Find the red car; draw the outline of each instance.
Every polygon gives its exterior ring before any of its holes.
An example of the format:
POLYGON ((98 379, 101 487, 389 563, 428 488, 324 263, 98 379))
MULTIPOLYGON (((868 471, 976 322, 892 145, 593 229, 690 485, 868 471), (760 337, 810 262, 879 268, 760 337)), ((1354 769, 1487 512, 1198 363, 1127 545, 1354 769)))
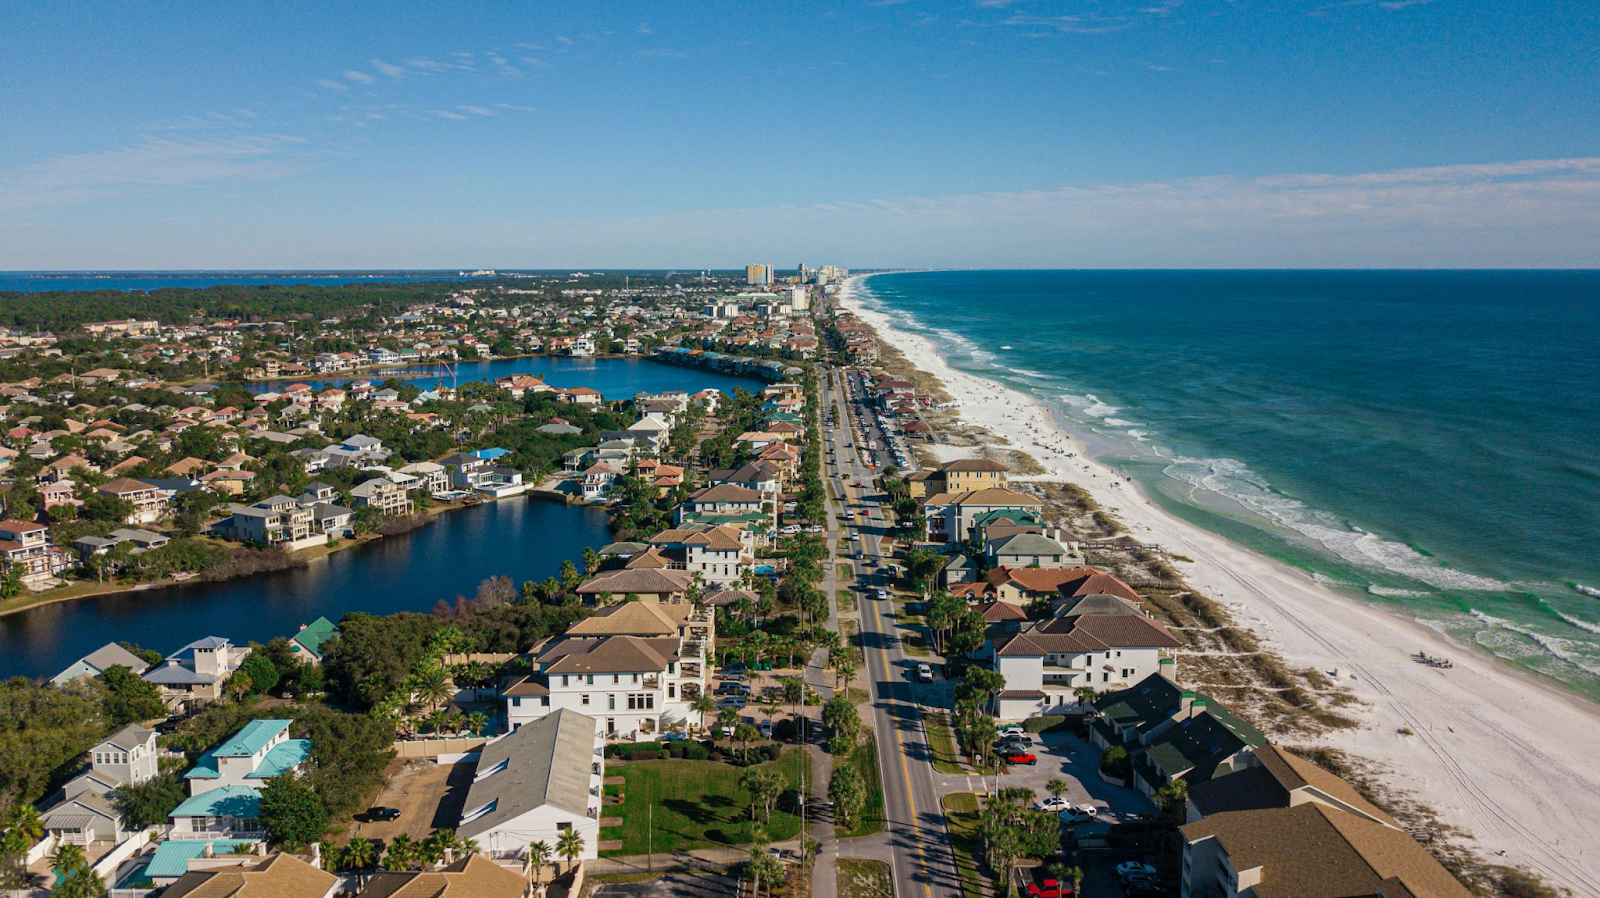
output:
POLYGON ((1029 883, 1027 893, 1032 898, 1067 898, 1074 894, 1072 887, 1062 885, 1058 880, 1053 878, 1044 880, 1042 884, 1036 883, 1029 883))
POLYGON ((1009 764, 1013 764, 1034 765, 1037 761, 1035 753, 1024 751, 1013 751, 1002 755, 1003 759, 1009 764))

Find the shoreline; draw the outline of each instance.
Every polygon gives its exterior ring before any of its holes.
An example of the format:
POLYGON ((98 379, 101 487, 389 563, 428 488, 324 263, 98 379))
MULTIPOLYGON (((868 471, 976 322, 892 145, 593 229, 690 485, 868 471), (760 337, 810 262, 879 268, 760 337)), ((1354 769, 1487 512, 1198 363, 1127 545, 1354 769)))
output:
MULTIPOLYGON (((69 590, 78 585, 88 584, 91 589, 66 595, 51 596, 42 600, 6 607, 0 602, 0 618, 71 601, 135 594, 179 586, 188 586, 204 583, 219 584, 306 566, 325 558, 387 538, 382 534, 365 534, 361 536, 339 539, 336 545, 323 544, 291 552, 289 564, 281 568, 253 572, 209 581, 197 576, 180 582, 169 577, 127 585, 107 583, 103 584, 75 581, 64 589, 69 590)), ((416 513, 431 517, 503 500, 485 496, 479 505, 469 506, 458 502, 440 503, 416 513)), ((507 498, 530 497, 551 501, 563 501, 534 485, 523 493, 507 498)), ((426 525, 429 521, 394 536, 402 536, 426 525)), ((223 542, 226 546, 235 547, 243 544, 223 542)))
MULTIPOLYGON (((1067 434, 1047 403, 1002 384, 954 369, 927 338, 897 330, 888 315, 863 307, 853 290, 862 274, 848 279, 838 305, 852 312, 955 398, 950 409, 965 425, 985 430, 1044 469, 1044 474, 1015 476, 1017 482, 1063 482, 1081 486, 1136 539, 1193 560, 1171 560, 1187 582, 1227 608, 1239 625, 1261 636, 1264 646, 1297 669, 1341 670, 1340 682, 1364 704, 1347 710, 1361 721, 1360 729, 1330 732, 1317 741, 1382 767, 1376 778, 1384 787, 1428 805, 1444 822, 1464 830, 1463 842, 1490 863, 1522 863, 1577 895, 1600 896, 1600 833, 1585 825, 1600 818, 1600 706, 1543 679, 1456 642, 1413 619, 1332 590, 1296 568, 1257 553, 1167 512, 1106 465, 1087 456, 1084 442, 1067 434), (1444 672, 1417 664, 1410 655, 1417 650, 1453 657, 1455 668, 1444 672)), ((972 451, 944 447, 949 458, 970 456, 972 451)))

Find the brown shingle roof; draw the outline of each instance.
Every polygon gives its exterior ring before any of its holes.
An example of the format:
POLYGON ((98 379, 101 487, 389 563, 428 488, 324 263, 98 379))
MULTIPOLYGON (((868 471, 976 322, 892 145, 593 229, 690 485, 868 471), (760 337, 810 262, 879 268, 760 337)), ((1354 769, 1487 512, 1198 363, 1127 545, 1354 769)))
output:
POLYGON ((479 855, 474 854, 438 871, 380 872, 373 876, 361 893, 362 898, 523 898, 529 885, 520 874, 507 869, 479 855))
POLYGON ((169 898, 319 898, 329 893, 337 882, 337 877, 290 855, 277 854, 253 865, 187 872, 170 885, 163 894, 169 898))
POLYGON ((626 569, 601 573, 581 584, 577 591, 581 594, 596 595, 609 592, 614 595, 675 593, 685 591, 692 582, 692 577, 688 572, 679 570, 631 570, 626 569))
POLYGON ((566 635, 577 636, 604 636, 623 635, 647 637, 656 636, 675 636, 682 621, 687 619, 691 605, 664 605, 648 602, 629 602, 606 608, 594 615, 569 627, 566 635), (682 614, 670 613, 682 608, 682 614))
POLYGON ((678 658, 678 643, 676 639, 645 639, 629 636, 613 636, 598 641, 582 640, 565 640, 556 647, 556 651, 567 650, 564 654, 546 668, 546 675, 605 673, 620 673, 665 671, 668 663, 678 658))

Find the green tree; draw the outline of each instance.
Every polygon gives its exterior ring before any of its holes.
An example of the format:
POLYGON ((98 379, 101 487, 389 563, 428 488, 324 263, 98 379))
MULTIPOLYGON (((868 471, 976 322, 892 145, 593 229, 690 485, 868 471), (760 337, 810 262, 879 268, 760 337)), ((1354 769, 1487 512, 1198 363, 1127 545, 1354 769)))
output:
POLYGON ((528 850, 530 861, 533 867, 533 881, 538 884, 542 879, 542 870, 544 865, 550 862, 552 855, 552 849, 548 842, 541 840, 530 842, 528 850))
POLYGON ((280 670, 262 652, 256 651, 247 657, 241 664, 238 670, 250 679, 250 693, 255 694, 268 694, 278 685, 281 678, 280 670))
POLYGON ((305 845, 313 843, 320 839, 328 821, 328 814, 323 802, 304 779, 292 773, 287 773, 269 779, 262 791, 260 802, 260 822, 272 841, 282 844, 305 845))
POLYGON ((841 764, 834 768, 829 784, 829 798, 834 804, 835 821, 838 827, 844 830, 853 829, 859 821, 859 816, 865 805, 867 791, 857 768, 851 765, 841 764))
POLYGON ((105 893, 104 882, 93 871, 82 846, 67 844, 58 847, 52 863, 52 869, 59 879, 51 893, 54 898, 97 898, 105 893))
POLYGON ((158 687, 135 674, 126 666, 114 665, 103 672, 101 677, 102 693, 101 705, 102 711, 111 727, 116 728, 132 723, 166 717, 167 711, 158 687))
POLYGON ((584 842, 582 834, 572 828, 562 832, 558 838, 556 849, 561 856, 568 861, 569 865, 574 865, 584 850, 584 842))
POLYGON ((357 837, 352 839, 345 847, 341 853, 339 860, 342 867, 349 870, 362 871, 371 869, 376 861, 376 846, 371 839, 357 837))
POLYGON ((716 711, 716 703, 709 694, 703 692, 694 699, 689 708, 699 715, 700 725, 703 731, 706 727, 706 717, 716 711))
POLYGON ((183 782, 176 773, 168 771, 139 784, 119 787, 116 792, 116 806, 123 816, 128 827, 132 829, 161 825, 167 822, 172 811, 186 799, 187 793, 183 782))

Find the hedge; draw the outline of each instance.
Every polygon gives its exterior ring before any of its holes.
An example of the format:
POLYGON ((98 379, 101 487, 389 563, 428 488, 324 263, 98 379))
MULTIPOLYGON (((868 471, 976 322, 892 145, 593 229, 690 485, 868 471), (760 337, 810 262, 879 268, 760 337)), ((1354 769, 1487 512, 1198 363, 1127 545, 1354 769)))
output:
POLYGON ((657 740, 656 742, 608 744, 605 749, 606 757, 643 760, 654 759, 663 751, 663 744, 657 740), (641 753, 649 753, 648 757, 640 757, 641 753))

